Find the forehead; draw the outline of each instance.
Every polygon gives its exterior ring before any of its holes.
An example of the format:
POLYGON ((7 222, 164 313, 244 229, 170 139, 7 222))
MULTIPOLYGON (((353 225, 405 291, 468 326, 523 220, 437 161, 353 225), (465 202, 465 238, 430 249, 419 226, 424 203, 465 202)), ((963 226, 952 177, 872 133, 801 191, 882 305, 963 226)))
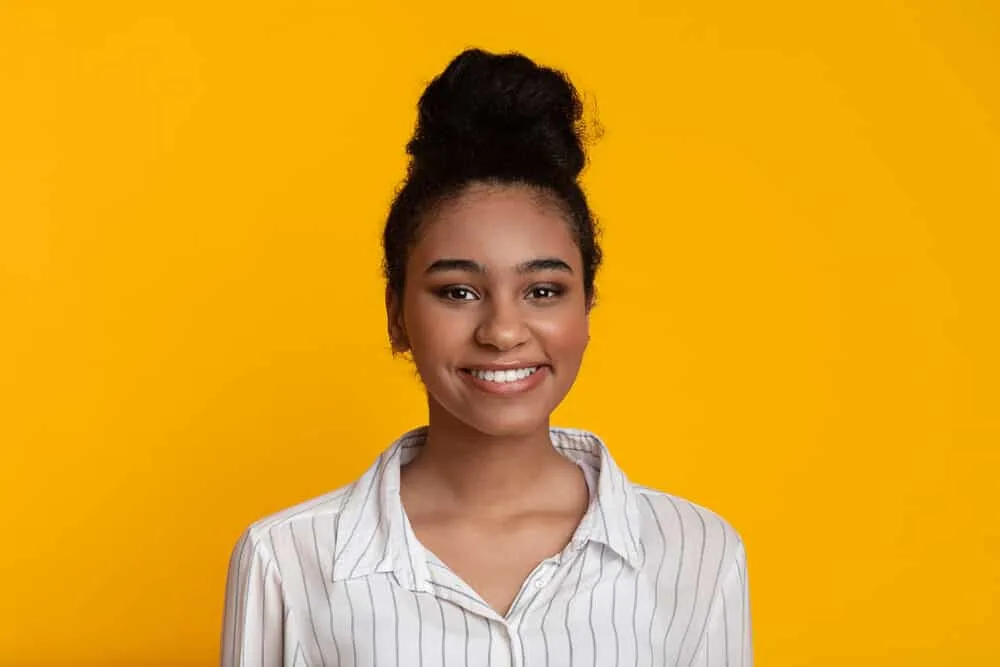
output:
POLYGON ((440 258, 470 259, 497 269, 515 266, 529 259, 540 257, 558 257, 577 269, 581 262, 579 250, 573 239, 566 216, 549 197, 529 186, 477 184, 469 187, 458 196, 444 202, 426 222, 416 245, 411 253, 411 260, 426 265, 440 258))

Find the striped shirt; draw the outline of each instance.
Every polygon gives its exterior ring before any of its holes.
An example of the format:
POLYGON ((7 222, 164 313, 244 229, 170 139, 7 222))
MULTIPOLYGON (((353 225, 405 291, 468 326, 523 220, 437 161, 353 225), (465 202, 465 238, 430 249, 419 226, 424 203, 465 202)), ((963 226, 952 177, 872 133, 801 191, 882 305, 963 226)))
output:
POLYGON ((498 614, 467 584, 418 542, 400 501, 400 468, 415 457, 426 436, 425 426, 401 436, 357 482, 254 523, 244 532, 233 552, 228 573, 221 662, 224 667, 320 666, 324 667, 399 666, 575 667, 752 666, 752 655, 745 547, 736 531, 720 516, 686 500, 630 483, 598 437, 583 430, 551 428, 553 447, 581 466, 590 489, 590 503, 570 542, 561 552, 541 562, 526 579, 506 615, 498 614))

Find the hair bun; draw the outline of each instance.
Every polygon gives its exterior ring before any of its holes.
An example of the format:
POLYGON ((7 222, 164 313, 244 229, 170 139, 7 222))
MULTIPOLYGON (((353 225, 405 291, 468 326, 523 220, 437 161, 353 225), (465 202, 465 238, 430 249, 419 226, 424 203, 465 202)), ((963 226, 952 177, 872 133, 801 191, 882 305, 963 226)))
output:
POLYGON ((420 99, 417 128, 406 149, 412 157, 411 172, 432 174, 436 177, 469 179, 494 177, 546 182, 552 180, 576 179, 586 163, 581 136, 582 104, 575 88, 565 75, 556 70, 540 66, 519 53, 495 54, 471 48, 457 56, 438 77, 431 82, 420 99))

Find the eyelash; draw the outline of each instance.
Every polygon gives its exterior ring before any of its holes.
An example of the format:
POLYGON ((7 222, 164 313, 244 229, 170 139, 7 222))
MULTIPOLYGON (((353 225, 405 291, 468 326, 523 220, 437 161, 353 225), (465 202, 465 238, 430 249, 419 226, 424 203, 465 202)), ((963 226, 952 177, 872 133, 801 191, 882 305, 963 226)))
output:
POLYGON ((536 297, 542 300, 550 300, 558 297, 562 295, 564 291, 561 287, 554 285, 540 285, 531 288, 530 292, 534 292, 544 290, 551 293, 549 297, 536 297))
MULTIPOLYGON (((470 301, 475 299, 461 298, 452 298, 455 292, 460 291, 475 295, 475 291, 468 287, 457 285, 451 285, 439 289, 435 292, 438 296, 447 301, 456 302, 470 301)), ((550 301, 560 296, 566 291, 562 287, 555 285, 537 285, 529 289, 527 293, 531 294, 541 291, 549 292, 549 296, 540 296, 532 297, 532 300, 550 301)))

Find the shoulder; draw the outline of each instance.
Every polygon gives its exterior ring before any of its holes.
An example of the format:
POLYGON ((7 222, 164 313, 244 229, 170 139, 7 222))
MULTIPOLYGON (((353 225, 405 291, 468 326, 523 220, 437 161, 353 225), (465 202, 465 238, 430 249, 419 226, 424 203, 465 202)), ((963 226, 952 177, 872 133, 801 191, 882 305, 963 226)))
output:
POLYGON ((250 524, 242 533, 235 548, 234 557, 247 552, 264 561, 273 561, 279 570, 293 566, 302 567, 313 561, 326 569, 333 560, 334 551, 350 546, 357 548, 357 539, 352 544, 351 539, 360 527, 370 532, 380 529, 383 508, 377 497, 398 482, 398 469, 405 450, 417 445, 424 436, 426 426, 405 433, 383 451, 362 475, 350 483, 257 520, 250 524), (346 535, 340 535, 340 524, 347 524, 346 535), (343 537, 343 544, 338 546, 338 537, 343 537))
POLYGON ((272 560, 287 547, 294 547, 301 541, 318 541, 320 535, 332 538, 335 533, 339 517, 357 482, 354 482, 317 497, 299 503, 254 521, 244 529, 238 540, 234 552, 234 557, 239 553, 251 552, 265 559, 272 560))
POLYGON ((713 510, 684 498, 637 484, 632 483, 632 489, 637 499, 642 519, 644 540, 658 541, 664 545, 673 544, 682 551, 697 550, 704 556, 711 554, 720 561, 742 560, 745 556, 745 548, 742 537, 736 528, 720 514, 713 510))
POLYGON ((614 460, 605 442, 596 434, 580 428, 554 427, 549 430, 557 447, 574 459, 586 459, 600 467, 602 476, 606 469, 610 490, 628 488, 626 504, 630 525, 634 525, 637 517, 640 528, 640 540, 644 545, 660 544, 666 553, 684 553, 692 547, 699 550, 702 557, 726 560, 739 559, 744 552, 743 540, 737 530, 717 512, 684 498, 638 484, 630 480, 614 460))

